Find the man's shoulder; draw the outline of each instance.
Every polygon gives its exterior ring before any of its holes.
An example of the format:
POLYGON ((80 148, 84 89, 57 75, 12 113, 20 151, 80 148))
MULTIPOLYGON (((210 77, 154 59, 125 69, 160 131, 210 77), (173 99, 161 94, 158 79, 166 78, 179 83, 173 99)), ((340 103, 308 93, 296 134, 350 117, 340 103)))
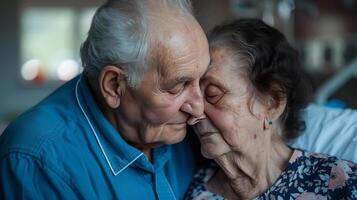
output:
POLYGON ((8 126, 0 138, 0 157, 11 151, 24 152, 36 155, 40 153, 42 146, 50 141, 51 138, 57 137, 66 132, 70 131, 76 123, 76 117, 75 108, 76 104, 73 91, 73 80, 62 86, 52 93, 37 105, 22 114, 8 126))

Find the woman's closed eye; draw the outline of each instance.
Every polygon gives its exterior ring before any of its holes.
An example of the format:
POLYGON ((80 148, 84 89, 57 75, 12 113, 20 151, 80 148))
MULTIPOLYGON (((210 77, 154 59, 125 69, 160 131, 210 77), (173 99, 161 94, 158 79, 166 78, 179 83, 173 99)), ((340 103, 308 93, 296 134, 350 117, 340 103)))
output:
POLYGON ((205 97, 208 103, 215 104, 223 97, 224 93, 224 91, 223 91, 218 87, 214 85, 211 84, 207 86, 205 90, 205 97))

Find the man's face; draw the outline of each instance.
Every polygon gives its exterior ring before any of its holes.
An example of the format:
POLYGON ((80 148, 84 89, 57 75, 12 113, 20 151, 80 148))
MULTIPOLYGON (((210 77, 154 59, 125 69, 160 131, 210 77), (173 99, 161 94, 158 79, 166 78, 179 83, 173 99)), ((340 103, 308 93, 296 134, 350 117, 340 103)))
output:
POLYGON ((133 134, 121 133, 124 138, 130 143, 137 146, 144 145, 171 144, 179 142, 186 136, 186 124, 189 117, 193 116, 197 117, 203 114, 203 98, 200 90, 199 83, 200 79, 206 71, 209 63, 209 54, 207 41, 205 35, 196 21, 179 25, 183 27, 169 26, 170 32, 164 35, 155 30, 155 33, 160 35, 152 46, 155 50, 153 61, 154 65, 146 72, 140 85, 136 90, 127 88, 125 94, 122 98, 120 107, 119 108, 121 117, 126 120, 130 127, 134 129, 133 134))

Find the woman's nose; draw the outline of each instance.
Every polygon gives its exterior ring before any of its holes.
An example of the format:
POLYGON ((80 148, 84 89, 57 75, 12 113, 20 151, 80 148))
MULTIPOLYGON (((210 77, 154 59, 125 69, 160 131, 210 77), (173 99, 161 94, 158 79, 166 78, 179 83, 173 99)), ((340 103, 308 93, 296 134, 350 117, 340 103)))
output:
POLYGON ((191 116, 187 122, 189 125, 193 125, 201 121, 202 120, 206 119, 206 115, 204 114, 200 115, 202 116, 197 117, 191 116))

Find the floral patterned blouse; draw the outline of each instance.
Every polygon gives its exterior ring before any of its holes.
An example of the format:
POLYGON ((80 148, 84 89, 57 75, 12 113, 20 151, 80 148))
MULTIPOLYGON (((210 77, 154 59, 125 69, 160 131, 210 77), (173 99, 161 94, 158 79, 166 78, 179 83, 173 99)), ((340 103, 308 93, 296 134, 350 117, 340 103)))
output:
MULTIPOLYGON (((281 175, 269 189, 259 196, 254 199, 257 200, 263 200, 267 199, 272 200, 291 200, 295 199, 302 200, 348 199, 357 199, 357 165, 349 161, 338 159, 334 157, 322 154, 310 153, 298 150, 294 150, 293 154, 289 161, 288 165, 281 175)), ((215 173, 219 167, 212 162, 197 171, 194 177, 190 187, 186 195, 185 199, 202 200, 224 200, 225 198, 211 192, 206 189, 205 184, 215 173)))

